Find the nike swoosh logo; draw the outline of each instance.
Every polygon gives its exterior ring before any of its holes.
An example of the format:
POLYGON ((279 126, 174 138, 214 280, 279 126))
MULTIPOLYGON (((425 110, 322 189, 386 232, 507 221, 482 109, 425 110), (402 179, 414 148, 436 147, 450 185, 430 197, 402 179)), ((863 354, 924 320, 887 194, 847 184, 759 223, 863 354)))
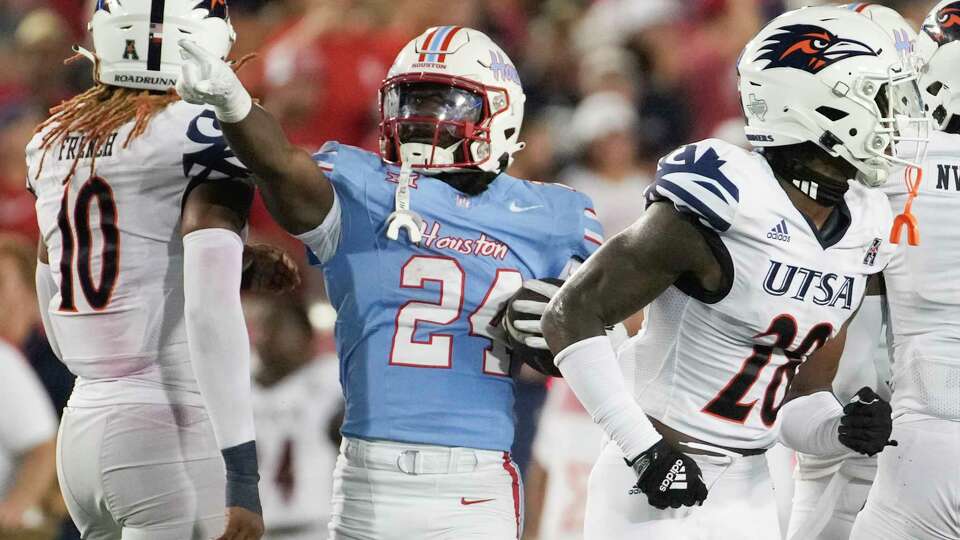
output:
POLYGON ((515 200, 510 203, 509 209, 511 212, 518 213, 525 212, 545 207, 543 205, 523 206, 519 206, 515 200))
POLYGON ((488 502, 496 500, 492 498, 488 499, 483 499, 469 500, 462 497, 460 501, 461 505, 470 505, 488 502))

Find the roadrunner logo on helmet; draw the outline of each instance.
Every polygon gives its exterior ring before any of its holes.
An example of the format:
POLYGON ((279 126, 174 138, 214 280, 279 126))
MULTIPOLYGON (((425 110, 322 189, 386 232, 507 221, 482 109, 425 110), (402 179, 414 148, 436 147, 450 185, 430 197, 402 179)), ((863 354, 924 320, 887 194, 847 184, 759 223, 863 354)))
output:
POLYGON ((94 53, 78 47, 78 51, 96 63, 96 81, 109 85, 148 90, 165 91, 174 87, 179 77, 182 60, 177 45, 178 39, 189 38, 222 58, 227 56, 235 40, 235 34, 228 16, 227 0, 98 0, 88 28, 93 35, 94 53))
POLYGON ((525 97, 516 68, 504 51, 485 35, 477 30, 456 26, 432 27, 407 44, 397 57, 380 89, 380 155, 387 163, 435 172, 453 172, 467 170, 500 172, 510 164, 515 153, 524 147, 519 140, 525 97))
POLYGON ((960 0, 944 0, 934 6, 923 23, 917 42, 917 52, 923 63, 920 85, 924 92, 924 97, 938 129, 960 134, 960 54, 960 0))
POLYGON ((765 115, 747 114, 746 136, 755 147, 770 147, 812 142, 833 156, 843 158, 857 169, 857 180, 869 186, 878 186, 886 181, 890 167, 895 164, 919 167, 926 149, 929 126, 922 104, 914 64, 899 53, 892 36, 876 23, 852 10, 839 7, 809 7, 785 13, 772 21, 746 46, 738 63, 739 87, 744 110, 749 112, 751 103, 763 100, 766 104, 765 115))

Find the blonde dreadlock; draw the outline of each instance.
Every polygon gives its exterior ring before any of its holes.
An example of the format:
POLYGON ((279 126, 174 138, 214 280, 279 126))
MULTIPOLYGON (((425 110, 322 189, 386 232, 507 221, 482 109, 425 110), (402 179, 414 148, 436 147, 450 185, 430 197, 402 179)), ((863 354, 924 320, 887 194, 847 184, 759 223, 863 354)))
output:
MULTIPOLYGON (((41 146, 44 152, 35 178, 39 178, 48 151, 62 142, 65 137, 74 132, 80 132, 82 136, 80 148, 63 183, 67 183, 74 175, 81 157, 85 155, 91 155, 90 171, 92 176, 95 169, 96 157, 115 131, 132 120, 136 122, 121 146, 126 149, 130 143, 145 132, 152 118, 169 105, 181 99, 173 88, 162 94, 152 93, 148 91, 108 85, 97 82, 93 87, 51 109, 51 116, 36 128, 35 133, 39 133, 48 127, 54 127, 42 137, 41 146)), ((255 55, 250 54, 233 64, 234 70, 238 70, 255 55)), ((66 60, 67 65, 83 57, 79 54, 66 60)))

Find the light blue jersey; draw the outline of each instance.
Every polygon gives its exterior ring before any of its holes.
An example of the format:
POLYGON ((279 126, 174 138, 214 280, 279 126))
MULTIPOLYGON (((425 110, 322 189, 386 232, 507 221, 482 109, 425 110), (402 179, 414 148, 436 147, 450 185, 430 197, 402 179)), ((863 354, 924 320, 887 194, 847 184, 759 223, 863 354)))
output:
POLYGON ((338 313, 336 336, 346 408, 343 434, 353 437, 504 451, 511 447, 514 435, 512 367, 508 352, 489 338, 487 325, 502 304, 526 279, 562 276, 572 261, 585 260, 602 242, 602 231, 588 197, 563 186, 523 181, 502 173, 481 196, 468 197, 442 181, 415 174, 411 187, 411 207, 425 220, 421 245, 414 245, 403 232, 398 242, 385 237, 387 219, 393 210, 399 169, 384 164, 376 154, 329 142, 314 158, 334 185, 340 210, 339 222, 322 242, 308 242, 322 264, 328 294, 338 313))

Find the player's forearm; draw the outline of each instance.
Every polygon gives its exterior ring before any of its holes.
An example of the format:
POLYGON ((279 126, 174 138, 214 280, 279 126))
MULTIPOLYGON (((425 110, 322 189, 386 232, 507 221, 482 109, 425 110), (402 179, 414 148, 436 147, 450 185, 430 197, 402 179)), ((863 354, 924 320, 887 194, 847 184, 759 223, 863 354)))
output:
POLYGON ((249 340, 243 315, 240 294, 243 243, 237 233, 219 228, 197 230, 184 236, 184 291, 186 328, 191 362, 213 429, 215 437, 224 457, 227 475, 226 506, 238 506, 259 513, 260 507, 257 485, 258 479, 250 377, 251 368, 249 340))
POLYGON ((247 116, 238 123, 221 123, 224 135, 234 153, 253 173, 269 210, 276 221, 291 234, 302 234, 318 226, 332 206, 333 188, 307 152, 291 144, 278 123, 268 112, 258 106, 254 105, 247 116))
POLYGON ((243 245, 239 235, 225 229, 203 229, 184 236, 184 283, 185 317, 189 351, 194 372, 213 424, 215 436, 221 448, 228 448, 254 439, 250 384, 250 348, 241 304, 240 293, 243 245))
POLYGON ((56 475, 55 460, 55 439, 51 438, 27 451, 20 459, 21 464, 17 473, 15 482, 4 499, 26 509, 39 504, 49 491, 56 475))

